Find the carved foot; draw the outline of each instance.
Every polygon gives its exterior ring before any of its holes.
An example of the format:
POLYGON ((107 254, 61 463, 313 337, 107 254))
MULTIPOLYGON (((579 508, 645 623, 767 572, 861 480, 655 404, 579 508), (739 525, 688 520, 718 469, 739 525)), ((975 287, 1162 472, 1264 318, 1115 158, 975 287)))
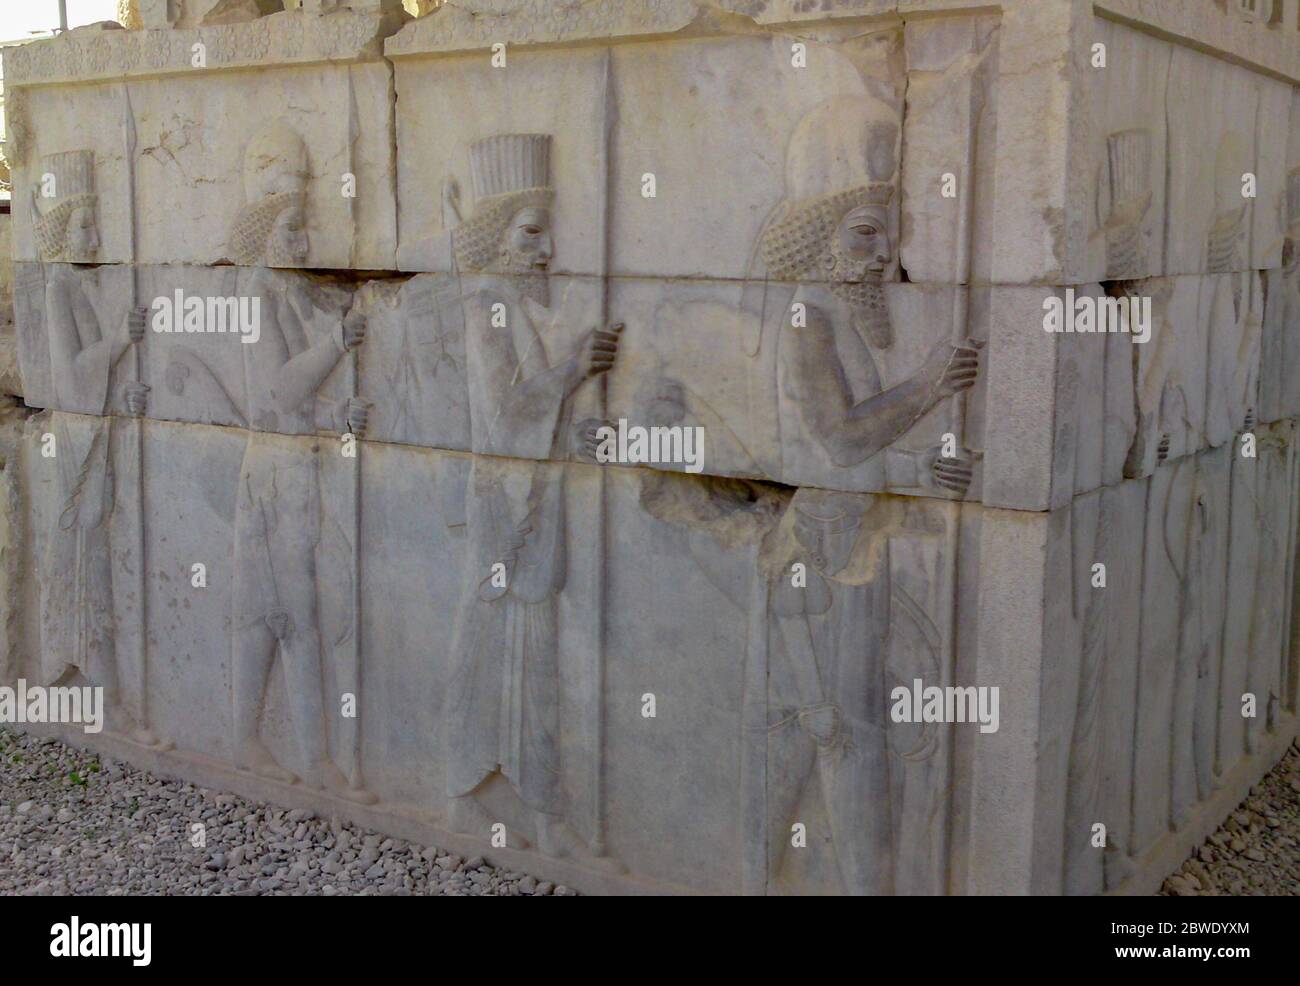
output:
POLYGON ((1105 889, 1112 890, 1121 886, 1135 871, 1135 865, 1132 859, 1126 853, 1108 846, 1103 855, 1103 869, 1105 889))
POLYGON ((123 707, 119 705, 111 708, 111 721, 117 725, 113 730, 136 744, 165 752, 173 748, 172 740, 161 738, 140 719, 129 712, 123 707))
POLYGON ((294 784, 298 779, 296 775, 279 764, 265 747, 258 740, 249 740, 236 755, 235 762, 236 767, 262 777, 286 784, 294 784))
POLYGON ((1170 830, 1175 832, 1181 830, 1187 823, 1190 816, 1189 811, 1186 807, 1172 806, 1170 814, 1170 830))
POLYGON ((346 776, 332 761, 325 761, 316 766, 308 786, 326 789, 332 794, 358 804, 371 805, 378 801, 377 795, 363 788, 351 786, 346 776))
POLYGON ((613 873, 626 873, 626 867, 614 857, 595 854, 584 840, 559 816, 536 812, 538 847, 543 854, 556 858, 567 857, 589 868, 604 870, 613 873))
MULTIPOLYGON (((451 831, 490 841, 495 833, 493 826, 501 823, 490 815, 472 795, 464 795, 450 799, 448 822, 448 826, 451 831)), ((528 849, 531 845, 529 840, 512 829, 506 828, 506 847, 513 849, 528 849)))
POLYGON ((139 726, 130 733, 130 737, 138 744, 152 748, 160 752, 165 752, 174 748, 174 743, 170 739, 157 736, 152 730, 145 726, 139 726))

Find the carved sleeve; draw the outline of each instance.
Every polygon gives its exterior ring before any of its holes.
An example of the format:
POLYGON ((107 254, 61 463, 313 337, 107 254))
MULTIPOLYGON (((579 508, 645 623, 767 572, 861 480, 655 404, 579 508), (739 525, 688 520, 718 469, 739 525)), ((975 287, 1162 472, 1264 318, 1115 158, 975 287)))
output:
MULTIPOLYGON (((292 413, 314 398, 317 390, 332 371, 344 352, 341 333, 332 332, 306 349, 292 356, 278 368, 273 377, 272 390, 276 410, 283 413, 292 413)), ((292 351, 280 322, 281 312, 274 306, 268 306, 271 310, 271 324, 263 329, 265 335, 268 328, 276 342, 283 347, 286 354, 292 351)))
POLYGON ((809 305, 807 327, 782 333, 787 344, 794 346, 785 395, 796 402, 805 425, 838 466, 849 467, 864 462, 901 437, 933 404, 933 396, 925 382, 917 379, 909 380, 853 404, 843 366, 836 348, 832 324, 827 315, 809 305))
MULTIPOLYGON (((479 451, 531 458, 548 458, 553 452, 561 407, 573 387, 574 361, 570 359, 553 367, 547 367, 539 339, 529 326, 530 350, 520 355, 516 350, 512 329, 492 325, 491 300, 480 295, 466 303, 466 340, 472 408, 479 451)), ((527 319, 521 309, 512 305, 507 319, 527 319)))
POLYGON ((52 280, 46 288, 46 304, 52 375, 62 409, 102 415, 106 411, 109 379, 112 365, 126 348, 125 339, 114 341, 101 338, 96 313, 81 291, 57 280, 52 280), (86 336, 95 338, 94 342, 83 347, 81 325, 87 328, 86 336))

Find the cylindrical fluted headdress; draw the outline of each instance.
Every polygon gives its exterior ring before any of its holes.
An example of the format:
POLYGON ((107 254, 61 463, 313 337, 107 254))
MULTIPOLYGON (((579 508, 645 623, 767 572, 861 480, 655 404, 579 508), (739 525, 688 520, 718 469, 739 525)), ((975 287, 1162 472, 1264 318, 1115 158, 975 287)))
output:
POLYGON ((36 191, 36 214, 34 218, 34 231, 42 258, 47 261, 61 259, 65 251, 68 222, 73 212, 82 207, 93 207, 96 201, 94 178, 94 156, 92 151, 78 150, 47 155, 40 160, 40 178, 36 191))
POLYGON ((1220 140, 1215 159, 1214 185, 1215 207, 1214 218, 1207 237, 1207 255, 1205 271, 1212 273, 1226 272, 1236 269, 1238 249, 1245 236, 1247 215, 1246 202, 1241 193, 1243 177, 1249 166, 1249 148, 1244 138, 1236 132, 1227 132, 1220 140))
POLYGON ((470 148, 471 176, 476 200, 529 189, 549 187, 549 164, 551 136, 543 134, 503 134, 476 141, 470 148))
POLYGON ((1148 132, 1142 129, 1133 129, 1110 134, 1107 139, 1107 160, 1109 172, 1109 186, 1113 203, 1125 203, 1140 199, 1150 192, 1150 140, 1148 132))
POLYGON ((544 134, 502 134, 479 140, 470 146, 470 169, 475 198, 474 213, 454 231, 453 242, 458 266, 464 271, 481 271, 490 268, 499 256, 502 236, 512 216, 522 208, 530 207, 549 208, 554 197, 549 175, 551 136, 544 134))

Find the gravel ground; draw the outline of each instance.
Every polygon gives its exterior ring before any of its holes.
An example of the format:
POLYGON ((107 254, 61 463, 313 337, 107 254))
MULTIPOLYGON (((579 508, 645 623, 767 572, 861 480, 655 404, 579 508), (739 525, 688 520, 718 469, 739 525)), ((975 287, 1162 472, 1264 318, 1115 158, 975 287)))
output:
POLYGON ((296 810, 279 809, 185 783, 160 780, 145 772, 47 740, 0 728, 0 894, 95 894, 102 895, 189 894, 523 895, 574 895, 571 889, 486 865, 481 858, 466 859, 296 810), (202 823, 205 846, 193 847, 191 825, 202 823))
POLYGON ((1253 895, 1257 896, 1300 895, 1300 741, 1295 742, 1270 773, 1252 789, 1249 797, 1163 885, 1160 894, 1181 896, 1204 895, 1253 895))
MULTIPOLYGON (((487 865, 481 858, 465 859, 297 810, 279 809, 185 783, 163 781, 125 764, 81 752, 59 743, 0 728, 0 894, 214 894, 573 895, 570 889, 487 865), (204 847, 191 845, 193 823, 204 825, 204 847)), ((1163 895, 1300 895, 1300 740, 1215 833, 1162 885, 1163 895)))

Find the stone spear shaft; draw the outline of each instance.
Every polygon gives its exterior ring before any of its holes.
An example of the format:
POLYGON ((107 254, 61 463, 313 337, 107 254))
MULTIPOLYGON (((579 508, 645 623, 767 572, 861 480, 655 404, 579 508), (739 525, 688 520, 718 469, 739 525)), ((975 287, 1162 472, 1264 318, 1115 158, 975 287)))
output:
MULTIPOLYGON (((136 669, 140 720, 139 727, 148 730, 147 699, 148 637, 147 580, 147 542, 144 518, 145 480, 145 452, 143 416, 132 418, 137 466, 136 526, 139 536, 139 558, 136 576, 136 586, 140 616, 140 653, 136 669)), ((128 203, 127 214, 130 227, 131 261, 131 285, 129 311, 139 307, 140 289, 138 226, 136 219, 136 179, 135 156, 137 145, 137 133, 127 84, 123 82, 123 123, 124 155, 127 172, 128 203)), ((142 343, 132 345, 134 360, 134 383, 143 383, 143 364, 142 343)))
MULTIPOLYGON (((954 345, 963 345, 969 334, 969 294, 973 289, 973 270, 971 262, 974 234, 975 169, 977 156, 979 120, 983 107, 980 78, 984 60, 982 56, 975 61, 970 73, 970 91, 965 143, 968 150, 961 180, 961 221, 955 238, 952 273, 955 293, 953 312, 952 339, 954 345)), ((941 590, 950 602, 950 626, 940 685, 950 680, 955 671, 958 621, 958 581, 960 569, 961 523, 963 494, 954 506, 950 556, 952 561, 941 574, 941 590)), ((952 396, 950 422, 959 453, 965 446, 967 390, 952 396)), ((953 769, 951 750, 949 746, 941 767, 950 783, 953 769)), ((951 743, 950 726, 943 743, 951 743)))
MULTIPOLYGON (((602 570, 596 580, 597 653, 595 658, 593 764, 592 790, 593 802, 593 833, 589 847, 595 856, 606 855, 604 743, 605 722, 606 579, 602 570)), ((617 113, 613 85, 613 50, 612 46, 606 48, 603 70, 603 133, 600 148, 600 173, 606 177, 601 203, 602 295, 600 309, 600 326, 605 328, 609 322, 612 245, 612 226, 613 170, 611 148, 617 113)), ((597 552, 598 564, 603 568, 607 561, 608 539, 607 485, 605 473, 602 467, 598 473, 597 552)), ((603 422, 608 417, 608 372, 599 378, 599 419, 603 422)))
MULTIPOLYGON (((351 733, 349 751, 349 783, 354 790, 363 790, 361 750, 361 693, 362 671, 361 626, 362 612, 361 588, 362 482, 361 443, 354 432, 355 454, 352 473, 353 507, 351 547, 353 576, 352 581, 352 642, 349 671, 354 689, 356 718, 351 733)), ((359 120, 352 72, 350 67, 347 74, 348 92, 348 172, 355 182, 356 173, 355 162, 356 144, 359 134, 359 120)), ((348 203, 351 223, 351 238, 348 263, 353 270, 356 266, 357 230, 357 196, 355 186, 348 203)), ((348 355, 348 394, 353 398, 359 398, 359 349, 354 347, 348 355)), ((346 420, 346 426, 352 434, 352 421, 346 420)))

